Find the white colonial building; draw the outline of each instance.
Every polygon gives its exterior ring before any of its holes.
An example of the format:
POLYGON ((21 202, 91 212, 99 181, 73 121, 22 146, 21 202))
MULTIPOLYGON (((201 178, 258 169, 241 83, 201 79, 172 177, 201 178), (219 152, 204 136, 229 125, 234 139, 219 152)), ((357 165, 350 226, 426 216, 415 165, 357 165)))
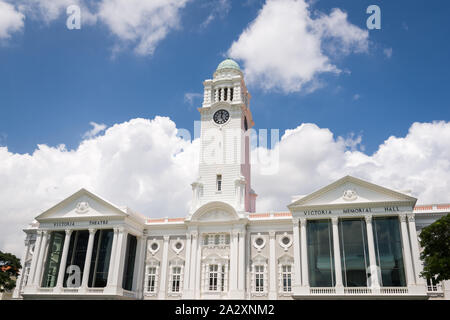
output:
POLYGON ((403 298, 426 299, 430 296, 449 297, 448 289, 419 277, 422 267, 419 257, 418 230, 450 212, 450 205, 416 206, 416 198, 353 177, 347 176, 321 189, 288 204, 286 212, 255 213, 256 194, 251 187, 250 146, 249 133, 254 124, 249 105, 250 97, 237 62, 228 59, 219 64, 213 79, 204 81, 204 102, 199 110, 201 117, 201 149, 198 179, 192 184, 193 194, 191 211, 180 218, 148 218, 125 207, 118 206, 83 188, 43 213, 26 230, 25 250, 22 258, 23 270, 14 293, 14 298, 39 299, 230 299, 403 298))

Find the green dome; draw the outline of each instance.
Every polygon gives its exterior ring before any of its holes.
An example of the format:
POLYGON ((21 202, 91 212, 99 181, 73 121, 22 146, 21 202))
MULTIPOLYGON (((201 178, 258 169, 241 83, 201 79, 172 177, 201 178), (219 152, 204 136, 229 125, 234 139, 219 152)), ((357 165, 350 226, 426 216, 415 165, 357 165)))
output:
POLYGON ((231 59, 227 59, 223 61, 218 65, 216 71, 223 69, 229 68, 239 70, 240 72, 240 68, 238 64, 238 63, 231 59))

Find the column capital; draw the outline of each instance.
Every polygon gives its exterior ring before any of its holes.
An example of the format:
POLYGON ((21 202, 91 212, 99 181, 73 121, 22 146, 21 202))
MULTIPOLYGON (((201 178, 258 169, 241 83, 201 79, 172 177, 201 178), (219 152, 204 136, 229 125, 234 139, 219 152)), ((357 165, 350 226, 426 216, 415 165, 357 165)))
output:
POLYGON ((306 217, 303 217, 299 218, 299 219, 302 226, 306 226, 307 220, 307 218, 306 217))
POLYGON ((240 232, 239 230, 232 230, 231 235, 233 238, 238 236, 240 232))
POLYGON ((337 225, 338 223, 338 218, 339 217, 335 216, 331 218, 332 222, 333 225, 337 225))
POLYGON ((371 223, 372 221, 373 216, 370 214, 366 214, 368 215, 364 215, 364 220, 365 218, 366 223, 371 223))
POLYGON ((401 223, 406 222, 406 214, 402 213, 404 214, 399 214, 399 219, 401 223))
POLYGON ((114 234, 118 234, 119 233, 119 229, 120 228, 116 227, 114 229, 113 227, 114 234))
POLYGON ((415 222, 415 217, 413 213, 409 213, 411 214, 407 214, 408 222, 415 222))
POLYGON ((276 235, 275 231, 269 231, 269 237, 270 239, 274 239, 275 237, 275 233, 276 235))
POLYGON ((94 228, 90 228, 88 229, 90 234, 96 234, 94 233, 98 230, 94 228))
POLYGON ((294 228, 295 227, 299 227, 299 220, 301 219, 297 218, 294 218, 292 219, 293 223, 294 228))
POLYGON ((169 241, 170 237, 169 235, 164 235, 163 238, 165 242, 169 241))
POLYGON ((68 237, 69 236, 71 235, 73 230, 71 229, 65 229, 65 233, 68 237))

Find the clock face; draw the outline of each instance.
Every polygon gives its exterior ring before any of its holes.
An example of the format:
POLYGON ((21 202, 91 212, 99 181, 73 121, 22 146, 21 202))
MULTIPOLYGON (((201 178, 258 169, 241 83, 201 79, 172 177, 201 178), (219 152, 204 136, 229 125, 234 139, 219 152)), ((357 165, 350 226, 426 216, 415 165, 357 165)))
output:
POLYGON ((229 118, 229 112, 223 109, 216 111, 213 117, 213 120, 218 124, 223 124, 227 122, 229 118))

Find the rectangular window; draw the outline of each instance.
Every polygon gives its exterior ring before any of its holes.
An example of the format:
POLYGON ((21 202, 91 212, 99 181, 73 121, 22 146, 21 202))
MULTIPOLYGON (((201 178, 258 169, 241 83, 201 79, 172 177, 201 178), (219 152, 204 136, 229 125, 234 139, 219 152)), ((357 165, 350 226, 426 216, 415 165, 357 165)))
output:
POLYGON ((283 292, 291 292, 292 288, 292 276, 291 265, 283 265, 282 268, 282 276, 283 292))
POLYGON ((256 265, 254 266, 255 270, 255 291, 258 292, 264 292, 264 266, 262 265, 256 265))
POLYGON ((147 280, 146 285, 147 283, 146 290, 148 292, 155 292, 156 290, 156 267, 148 267, 147 272, 147 280))
POLYGON ((62 231, 51 232, 51 236, 48 249, 48 254, 42 284, 43 287, 55 287, 57 279, 60 263, 65 237, 65 233, 62 231))
MULTIPOLYGON (((83 276, 85 257, 86 259, 87 244, 88 246, 89 230, 77 230, 72 232, 67 259, 66 270, 68 266, 78 266, 81 272, 79 279, 81 280, 83 276)), ((65 273, 63 286, 67 288, 67 282, 69 275, 68 273, 65 273)), ((70 286, 76 285, 76 283, 70 283, 70 286)))
POLYGON ((222 191, 222 175, 218 174, 220 175, 217 175, 217 191, 222 191))
POLYGON ((134 270, 136 254, 137 240, 138 239, 134 236, 128 233, 127 238, 127 244, 125 258, 125 267, 123 273, 123 278, 122 285, 123 289, 128 290, 128 291, 132 290, 132 286, 134 270))
POLYGON ((381 271, 381 285, 387 287, 402 287, 406 286, 406 281, 404 269, 402 250, 402 246, 399 221, 397 217, 385 217, 381 218, 373 218, 375 245, 377 264, 381 271))
POLYGON ((331 221, 327 219, 328 220, 308 220, 307 227, 307 234, 309 277, 311 287, 331 287, 335 286, 334 263, 333 241, 331 221))
POLYGON ((339 220, 339 232, 342 272, 342 276, 345 287, 366 287, 368 279, 369 256, 368 252, 366 230, 366 225, 364 219, 358 218, 354 219, 343 219, 339 220))
POLYGON ((226 266, 222 265, 221 276, 221 290, 222 292, 225 291, 225 267, 226 266))
POLYGON ((105 287, 107 283, 108 273, 112 247, 113 237, 114 234, 112 229, 108 229, 104 230, 102 229, 96 232, 94 239, 93 251, 92 255, 88 287, 105 287))
POLYGON ((210 265, 209 268, 209 291, 217 291, 218 289, 218 265, 214 264, 216 265, 210 265))
POLYGON ((180 291, 181 273, 181 267, 176 266, 178 267, 172 267, 172 292, 178 292, 180 291))

